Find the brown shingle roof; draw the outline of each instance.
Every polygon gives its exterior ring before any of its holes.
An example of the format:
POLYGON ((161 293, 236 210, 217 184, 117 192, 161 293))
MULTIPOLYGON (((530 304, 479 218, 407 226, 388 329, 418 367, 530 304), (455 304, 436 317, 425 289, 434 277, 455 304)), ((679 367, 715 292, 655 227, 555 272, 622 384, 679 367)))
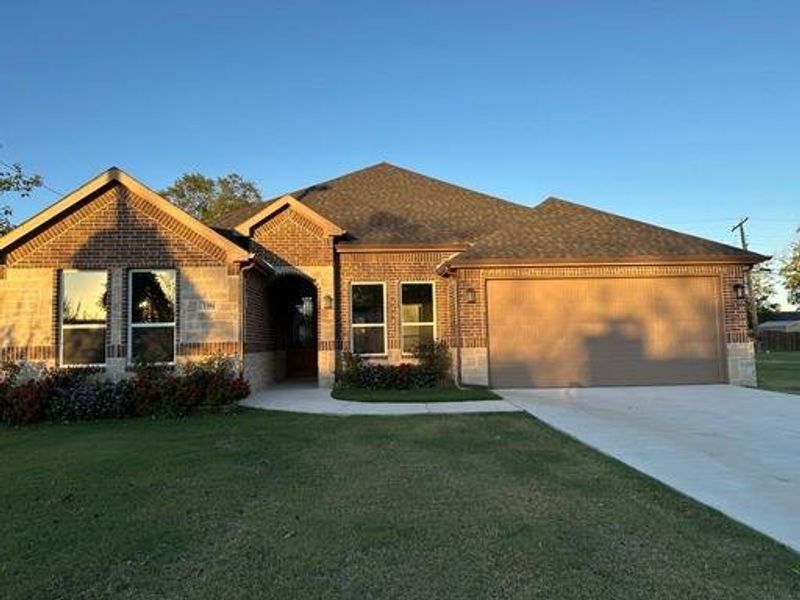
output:
MULTIPOLYGON (((348 242, 355 244, 430 244, 473 243, 456 261, 497 259, 502 260, 611 260, 634 259, 687 260, 695 258, 756 262, 765 258, 734 247, 640 222, 555 198, 549 198, 535 207, 527 207, 428 177, 387 163, 381 163, 289 194, 348 232, 348 242)), ((232 228, 263 209, 267 202, 230 213, 215 223, 215 227, 232 228)))

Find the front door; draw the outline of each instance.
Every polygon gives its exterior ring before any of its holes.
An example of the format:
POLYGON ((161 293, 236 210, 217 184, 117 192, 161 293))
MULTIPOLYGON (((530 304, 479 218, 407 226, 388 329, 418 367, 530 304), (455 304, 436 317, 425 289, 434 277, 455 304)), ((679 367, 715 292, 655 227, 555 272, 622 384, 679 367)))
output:
POLYGON ((287 343, 287 376, 292 378, 317 377, 317 341, 316 328, 317 330, 315 300, 313 296, 300 296, 291 308, 289 320, 289 329, 287 343))

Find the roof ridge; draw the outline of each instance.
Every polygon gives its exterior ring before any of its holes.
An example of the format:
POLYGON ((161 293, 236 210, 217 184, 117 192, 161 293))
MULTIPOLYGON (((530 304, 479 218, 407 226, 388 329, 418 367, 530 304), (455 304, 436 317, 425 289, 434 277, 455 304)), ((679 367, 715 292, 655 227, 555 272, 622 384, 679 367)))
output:
POLYGON ((544 200, 533 208, 537 210, 545 205, 560 204, 579 209, 589 211, 649 228, 658 230, 704 242, 711 242, 715 244, 729 248, 745 255, 767 258, 766 256, 725 243, 669 228, 652 223, 629 217, 562 198, 550 195, 544 200))
POLYGON ((303 200, 295 195, 299 192, 304 192, 319 186, 340 180, 354 175, 360 173, 378 168, 384 166, 389 166, 399 168, 385 161, 379 162, 365 166, 332 178, 316 182, 306 186, 301 187, 289 192, 276 196, 273 200, 288 195, 292 195, 298 202, 303 200))
POLYGON ((463 186, 459 184, 418 172, 408 168, 384 161, 374 166, 384 165, 389 166, 401 171, 426 179, 435 183, 459 189, 474 195, 478 195, 492 200, 511 205, 517 208, 532 210, 534 207, 520 203, 484 192, 463 186))

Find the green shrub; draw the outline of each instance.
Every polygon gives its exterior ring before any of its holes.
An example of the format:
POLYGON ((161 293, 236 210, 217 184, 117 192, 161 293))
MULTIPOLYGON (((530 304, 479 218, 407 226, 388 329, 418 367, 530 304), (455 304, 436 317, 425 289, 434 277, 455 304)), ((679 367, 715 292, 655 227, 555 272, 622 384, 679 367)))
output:
POLYGON ((78 381, 72 388, 49 389, 46 405, 46 418, 52 421, 68 422, 86 420, 94 420, 110 418, 126 418, 134 415, 130 380, 117 381, 84 379, 78 381))
POLYGON ((214 411, 246 397, 249 393, 249 386, 242 376, 237 373, 230 358, 223 356, 213 356, 203 360, 186 364, 182 366, 180 375, 177 379, 177 393, 180 405, 188 409, 199 408, 205 411, 214 411))
POLYGON ((28 380, 11 388, 8 393, 3 408, 2 418, 4 422, 13 425, 26 425, 44 420, 47 395, 47 386, 40 380, 28 380))
POLYGON ((363 358, 359 355, 349 352, 345 352, 342 357, 342 367, 339 376, 339 382, 346 387, 361 387, 361 370, 365 364, 363 358))
POLYGON ((136 364, 132 378, 114 381, 100 377, 98 369, 47 369, 39 377, 23 382, 19 381, 20 365, 4 365, 0 371, 0 421, 12 425, 23 425, 44 420, 59 422, 140 416, 181 417, 200 411, 217 411, 247 396, 250 390, 247 381, 237 373, 231 360, 225 357, 214 357, 197 362, 188 363, 177 370, 171 367, 136 364))
POLYGON ((379 364, 367 362, 357 355, 346 353, 343 358, 342 368, 339 374, 339 384, 345 387, 355 387, 369 389, 405 389, 431 387, 435 387, 439 380, 438 374, 427 366, 420 364, 403 363, 395 365, 379 364))
POLYGON ((448 386, 453 385, 452 368, 452 357, 448 344, 444 341, 439 340, 428 343, 419 344, 414 356, 419 360, 420 365, 426 372, 435 373, 438 385, 448 386))
POLYGON ((21 371, 21 365, 12 361, 7 361, 0 364, 0 422, 7 422, 6 414, 10 409, 8 404, 11 391, 17 383, 19 375, 21 371))

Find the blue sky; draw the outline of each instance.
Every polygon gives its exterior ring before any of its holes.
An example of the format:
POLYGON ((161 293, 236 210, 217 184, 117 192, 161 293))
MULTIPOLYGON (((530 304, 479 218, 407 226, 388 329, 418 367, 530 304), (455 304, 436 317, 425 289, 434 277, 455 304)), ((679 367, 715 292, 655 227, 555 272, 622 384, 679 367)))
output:
MULTIPOLYGON (((44 2, 29 0, 4 5, 0 91, 0 158, 43 174, 50 187, 66 192, 111 165, 118 165, 156 189, 188 170, 217 175, 235 171, 257 182, 267 197, 384 160, 531 205, 550 194, 726 242, 739 243, 729 227, 747 215, 752 249, 770 254, 782 254, 800 220, 800 2, 579 2, 563 1, 491 2, 201 2, 164 1, 44 2)), ((27 200, 13 200, 17 219, 26 218, 58 197, 43 189, 27 200)))

